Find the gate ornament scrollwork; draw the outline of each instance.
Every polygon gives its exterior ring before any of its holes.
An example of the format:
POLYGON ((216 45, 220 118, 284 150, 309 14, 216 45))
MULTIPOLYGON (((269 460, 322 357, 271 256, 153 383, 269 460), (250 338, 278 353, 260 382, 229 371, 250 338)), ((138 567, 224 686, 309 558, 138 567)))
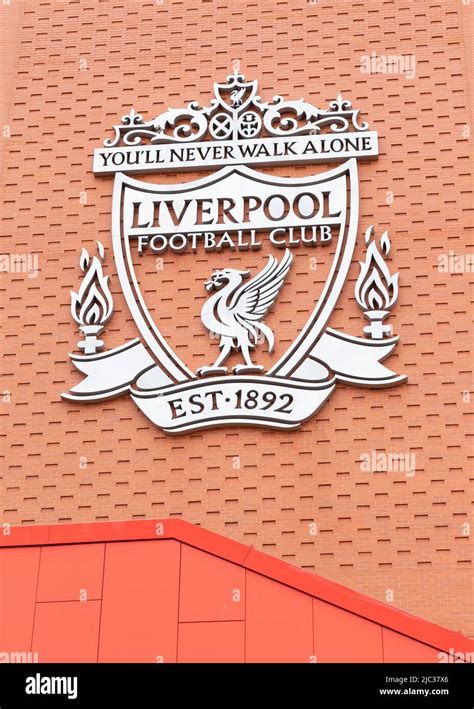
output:
POLYGON ((228 76, 225 84, 214 83, 214 96, 208 107, 201 107, 197 101, 192 101, 184 108, 171 108, 149 121, 144 121, 143 116, 134 109, 123 116, 121 124, 114 126, 114 137, 103 140, 106 147, 133 146, 145 144, 180 143, 209 139, 214 140, 230 140, 249 139, 257 137, 294 136, 320 133, 324 131, 335 133, 350 131, 358 132, 367 130, 368 124, 359 122, 359 111, 352 108, 352 104, 340 94, 329 105, 329 110, 320 109, 302 99, 285 101, 282 96, 276 95, 271 102, 264 102, 257 94, 258 80, 247 82, 243 74, 237 73, 228 76))

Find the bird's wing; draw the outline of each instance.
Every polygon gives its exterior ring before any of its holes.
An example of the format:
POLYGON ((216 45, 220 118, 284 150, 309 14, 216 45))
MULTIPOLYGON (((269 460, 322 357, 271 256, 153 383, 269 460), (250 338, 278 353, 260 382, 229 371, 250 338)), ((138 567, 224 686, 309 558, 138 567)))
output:
POLYGON ((287 248, 280 263, 274 256, 270 255, 268 262, 261 272, 248 282, 240 286, 234 294, 229 310, 242 319, 258 321, 264 317, 274 303, 288 273, 293 259, 291 252, 287 248))

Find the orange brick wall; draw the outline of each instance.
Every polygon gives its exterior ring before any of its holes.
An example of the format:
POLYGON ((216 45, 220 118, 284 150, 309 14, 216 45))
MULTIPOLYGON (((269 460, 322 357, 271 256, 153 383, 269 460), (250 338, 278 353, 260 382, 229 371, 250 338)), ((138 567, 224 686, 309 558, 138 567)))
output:
MULTIPOLYGON (((1 520, 16 525, 176 516, 194 522, 368 594, 394 605, 473 636, 471 540, 466 533, 472 501, 472 405, 464 392, 472 390, 472 273, 439 273, 437 265, 441 253, 472 253, 472 146, 464 127, 471 124, 467 75, 473 8, 458 0, 286 1, 228 2, 153 0, 13 0, 0 8, 3 27, 2 125, 11 126, 11 137, 3 139, 1 253, 38 253, 40 272, 36 279, 20 273, 1 273, 2 343, 2 416, 1 520), (265 101, 277 93, 289 98, 304 98, 323 108, 341 90, 380 136, 380 160, 361 165, 361 236, 371 223, 379 235, 388 228, 392 241, 390 268, 400 270, 401 296, 389 320, 402 341, 387 366, 410 377, 407 385, 392 389, 370 390, 340 386, 319 414, 293 433, 230 428, 171 438, 152 427, 127 396, 105 403, 78 406, 61 400, 59 394, 80 380, 66 354, 75 350, 78 336, 69 314, 69 291, 79 286, 78 256, 82 245, 92 249, 97 238, 104 242, 116 311, 104 335, 108 349, 138 335, 120 292, 110 250, 112 179, 92 176, 92 152, 133 104, 148 119, 170 106, 179 107, 195 98, 207 106, 213 81, 225 79, 237 57, 248 79, 259 79, 259 93, 265 101), (415 54, 416 77, 360 73, 360 56, 373 50, 379 54, 415 54), (416 474, 360 471, 360 455, 373 449, 416 454, 416 474), (317 524, 318 535, 310 535, 310 522, 317 524)), ((166 256, 163 275, 168 296, 158 293, 155 307, 163 331, 189 365, 208 364, 212 348, 198 316, 204 299, 202 281, 218 261, 166 256)), ((310 291, 324 280, 323 271, 310 272, 310 253, 298 249, 292 275, 269 323, 278 331, 282 349, 294 338, 311 308, 310 291)), ((360 238, 349 278, 330 325, 360 336, 364 322, 352 293, 364 247, 360 238)), ((272 174, 298 175, 321 168, 269 169, 272 174)), ((263 263, 264 254, 249 254, 244 265, 254 269, 263 263)), ((146 276, 147 290, 160 287, 152 265, 146 276)), ((199 174, 188 173, 168 180, 193 179, 199 174)))

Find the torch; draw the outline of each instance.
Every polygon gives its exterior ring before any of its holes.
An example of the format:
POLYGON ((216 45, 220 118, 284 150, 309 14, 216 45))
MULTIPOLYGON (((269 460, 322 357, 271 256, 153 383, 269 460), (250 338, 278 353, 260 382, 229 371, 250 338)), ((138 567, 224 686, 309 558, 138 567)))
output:
POLYGON ((109 277, 104 277, 102 265, 104 258, 104 248, 101 242, 97 242, 99 257, 95 256, 91 259, 87 250, 83 248, 81 253, 80 262, 81 270, 85 273, 78 293, 71 291, 71 311, 72 315, 85 339, 78 342, 78 347, 83 350, 86 355, 94 354, 103 347, 104 343, 98 337, 103 331, 106 323, 113 314, 113 299, 108 284, 109 277))
MULTIPOLYGON (((358 303, 364 312, 364 316, 369 320, 370 324, 363 329, 364 333, 373 339, 382 339, 391 333, 391 327, 382 323, 389 314, 398 297, 398 282, 399 274, 391 275, 383 256, 378 249, 376 241, 372 239, 374 226, 370 226, 367 230, 365 236, 365 244, 371 243, 367 246, 365 262, 360 262, 361 270, 355 286, 355 296, 358 303)), ((380 240, 380 245, 384 255, 388 256, 391 246, 387 231, 385 231, 380 240)))

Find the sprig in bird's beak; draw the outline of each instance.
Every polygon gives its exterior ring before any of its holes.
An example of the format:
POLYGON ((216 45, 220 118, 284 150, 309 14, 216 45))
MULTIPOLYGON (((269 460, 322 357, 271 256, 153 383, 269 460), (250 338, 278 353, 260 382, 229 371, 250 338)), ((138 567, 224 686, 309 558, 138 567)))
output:
POLYGON ((224 269, 223 271, 215 270, 212 274, 209 280, 204 283, 205 288, 209 292, 222 286, 227 282, 233 277, 237 275, 240 276, 241 280, 248 277, 251 273, 248 271, 240 271, 236 269, 224 269))
POLYGON ((205 287, 208 292, 212 291, 213 290, 217 287, 223 284, 221 279, 222 275, 218 271, 214 271, 211 276, 209 280, 204 283, 205 287))

